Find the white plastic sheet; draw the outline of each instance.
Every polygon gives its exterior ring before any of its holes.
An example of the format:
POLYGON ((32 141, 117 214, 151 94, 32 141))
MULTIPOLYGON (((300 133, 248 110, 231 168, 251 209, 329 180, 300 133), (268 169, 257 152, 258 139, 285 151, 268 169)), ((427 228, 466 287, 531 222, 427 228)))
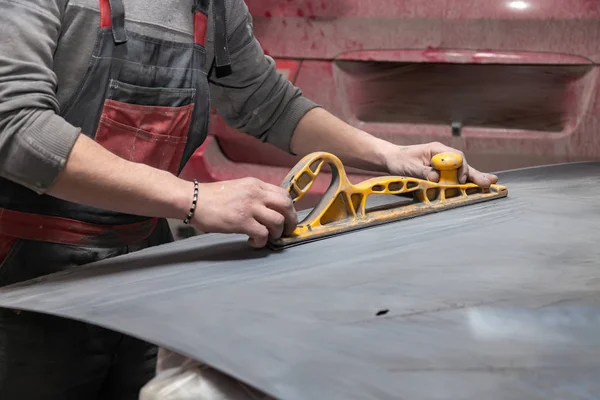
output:
POLYGON ((200 363, 165 349, 159 349, 156 377, 146 384, 140 392, 140 400, 270 400, 271 398, 231 377, 200 363))

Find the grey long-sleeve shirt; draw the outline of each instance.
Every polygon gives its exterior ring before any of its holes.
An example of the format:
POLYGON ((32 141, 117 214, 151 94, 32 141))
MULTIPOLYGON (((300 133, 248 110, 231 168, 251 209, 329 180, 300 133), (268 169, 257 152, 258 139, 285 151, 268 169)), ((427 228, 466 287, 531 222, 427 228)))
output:
MULTIPOLYGON (((86 71, 93 49, 99 22, 99 0, 0 0, 0 176, 21 184, 39 193, 43 193, 50 187, 61 170, 80 131, 59 116, 61 108, 75 91, 86 71)), ((210 94, 215 108, 230 126, 288 151, 293 132, 301 117, 316 105, 302 96, 301 92, 276 71, 274 61, 265 55, 252 33, 251 17, 243 0, 226 0, 228 20, 227 31, 233 74, 224 78, 210 77, 210 94)), ((192 41, 193 35, 192 0, 124 0, 127 18, 127 28, 140 33, 171 40, 192 41)), ((212 19, 209 15, 206 46, 209 63, 213 57, 212 19)))

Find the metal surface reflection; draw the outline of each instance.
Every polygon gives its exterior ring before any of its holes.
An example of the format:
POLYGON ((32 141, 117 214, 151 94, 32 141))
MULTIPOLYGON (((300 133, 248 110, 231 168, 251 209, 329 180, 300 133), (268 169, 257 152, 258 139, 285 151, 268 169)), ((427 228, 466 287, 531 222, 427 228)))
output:
POLYGON ((524 341, 577 343, 587 338, 600 338, 600 307, 580 305, 573 305, 569 306, 555 306, 531 309, 517 308, 496 308, 492 307, 476 308, 468 310, 468 323, 474 336, 480 340, 497 341, 524 341))
POLYGON ((512 9, 519 10, 525 10, 529 8, 530 7, 530 3, 526 1, 518 0, 514 0, 516 1, 511 1, 508 3, 508 7, 512 9))

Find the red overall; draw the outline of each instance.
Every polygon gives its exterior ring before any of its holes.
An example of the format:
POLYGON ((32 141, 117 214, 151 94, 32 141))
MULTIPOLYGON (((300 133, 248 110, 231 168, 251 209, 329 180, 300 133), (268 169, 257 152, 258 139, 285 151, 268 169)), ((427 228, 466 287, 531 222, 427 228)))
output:
MULTIPOLYGON (((188 43, 174 42, 144 36, 126 29, 123 0, 100 0, 100 24, 93 56, 88 70, 77 91, 60 112, 64 118, 109 150, 124 158, 178 174, 189 157, 206 137, 209 109, 206 50, 204 46, 207 24, 208 0, 189 0, 194 17, 194 40, 188 43)), ((154 375, 156 349, 153 345, 102 328, 32 313, 0 310, 0 399, 38 400, 137 399, 139 389, 154 375)), ((165 220, 122 214, 71 203, 46 195, 40 196, 13 182, 0 178, 0 287, 174 240, 165 220)))

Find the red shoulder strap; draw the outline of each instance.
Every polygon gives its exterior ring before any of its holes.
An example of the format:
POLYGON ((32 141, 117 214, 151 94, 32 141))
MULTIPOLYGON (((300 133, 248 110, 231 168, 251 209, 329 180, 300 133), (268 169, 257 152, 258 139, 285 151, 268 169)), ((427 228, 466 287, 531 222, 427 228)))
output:
POLYGON ((100 14, 100 26, 101 28, 110 27, 112 26, 111 19, 111 17, 110 0, 99 0, 100 14))
POLYGON ((205 47, 205 42, 208 22, 207 17, 204 13, 199 10, 195 10, 194 15, 194 43, 199 44, 205 47))

